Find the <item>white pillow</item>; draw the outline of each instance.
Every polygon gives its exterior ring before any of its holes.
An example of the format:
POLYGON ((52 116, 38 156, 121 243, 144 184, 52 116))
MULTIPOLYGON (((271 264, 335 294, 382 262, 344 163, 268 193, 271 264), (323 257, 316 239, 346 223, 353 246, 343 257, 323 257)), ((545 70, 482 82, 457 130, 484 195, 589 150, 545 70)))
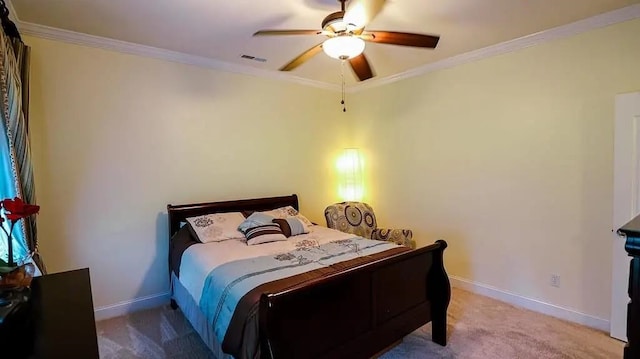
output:
POLYGON ((200 241, 203 243, 216 242, 233 239, 241 239, 245 238, 244 234, 239 231, 238 227, 245 219, 243 215, 239 212, 231 212, 227 213, 218 213, 195 217, 186 218, 200 241))
POLYGON ((288 217, 295 217, 301 220, 305 225, 310 226, 314 225, 308 219, 299 213, 296 209, 291 206, 285 206, 287 207, 282 207, 269 211, 261 212, 270 215, 278 219, 285 219, 288 217))

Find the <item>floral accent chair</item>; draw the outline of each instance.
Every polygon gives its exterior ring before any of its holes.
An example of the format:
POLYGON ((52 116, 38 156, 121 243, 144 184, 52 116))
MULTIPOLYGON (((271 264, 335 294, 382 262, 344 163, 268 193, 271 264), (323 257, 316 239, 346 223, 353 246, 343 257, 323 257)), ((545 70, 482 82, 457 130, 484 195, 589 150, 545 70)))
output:
POLYGON ((327 224, 327 227, 366 238, 369 238, 374 240, 389 241, 412 248, 416 248, 416 244, 412 237, 412 231, 408 229, 388 229, 378 228, 376 218, 373 210, 371 206, 362 202, 342 202, 331 205, 326 208, 324 213, 327 224))

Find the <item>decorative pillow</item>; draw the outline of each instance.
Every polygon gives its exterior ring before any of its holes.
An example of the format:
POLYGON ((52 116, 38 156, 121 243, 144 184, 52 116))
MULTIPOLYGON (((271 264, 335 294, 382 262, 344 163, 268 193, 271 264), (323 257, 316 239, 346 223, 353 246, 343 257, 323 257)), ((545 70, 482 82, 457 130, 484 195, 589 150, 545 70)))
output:
POLYGON ((305 217, 299 213, 296 209, 291 206, 287 206, 285 207, 281 207, 270 211, 262 212, 263 213, 270 215, 278 219, 284 219, 290 217, 295 217, 299 219, 303 222, 308 226, 314 225, 305 217))
POLYGON ((275 223, 279 225, 282 232, 286 237, 289 237, 307 233, 309 233, 309 229, 307 225, 301 220, 297 217, 289 217, 282 219, 273 219, 273 223, 275 223))
POLYGON ((247 230, 258 226, 263 225, 271 224, 274 218, 273 216, 260 212, 254 212, 245 219, 239 225, 237 229, 241 232, 246 234, 247 230))
POLYGON ((228 213, 218 213, 195 217, 186 218, 188 223, 189 223, 194 235, 203 243, 216 242, 233 239, 240 239, 244 238, 244 234, 238 231, 238 226, 245 220, 243 215, 239 212, 232 212, 228 213))
POLYGON ((278 225, 279 224, 272 223, 271 224, 261 225, 248 229, 246 232, 247 245, 254 245, 271 242, 278 241, 283 241, 287 240, 287 239, 278 225))

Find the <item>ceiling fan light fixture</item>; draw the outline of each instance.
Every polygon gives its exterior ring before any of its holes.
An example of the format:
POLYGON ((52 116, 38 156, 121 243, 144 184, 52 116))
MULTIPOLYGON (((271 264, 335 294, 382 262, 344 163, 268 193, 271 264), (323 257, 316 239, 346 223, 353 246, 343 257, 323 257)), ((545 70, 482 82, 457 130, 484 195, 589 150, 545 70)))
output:
POLYGON ((324 52, 329 56, 336 59, 345 60, 353 58, 361 54, 365 48, 365 42, 360 38, 353 36, 335 36, 337 37, 330 38, 325 41, 322 46, 324 52))

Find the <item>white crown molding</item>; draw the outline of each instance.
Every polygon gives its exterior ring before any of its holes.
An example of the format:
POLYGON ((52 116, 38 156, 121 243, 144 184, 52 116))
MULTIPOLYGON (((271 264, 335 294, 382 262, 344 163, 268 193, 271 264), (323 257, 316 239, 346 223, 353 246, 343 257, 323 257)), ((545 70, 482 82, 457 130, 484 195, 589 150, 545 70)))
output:
POLYGON ((453 287, 459 288, 474 293, 488 297, 536 312, 577 323, 583 325, 606 332, 610 331, 610 324, 609 320, 597 317, 559 306, 523 296, 484 284, 451 275, 449 277, 453 287))
POLYGON ((507 53, 516 51, 536 45, 575 35, 599 28, 635 19, 640 18, 640 3, 571 23, 494 45, 458 55, 393 75, 375 79, 349 86, 348 92, 355 92, 376 87, 440 70, 450 68, 472 62, 507 53))
POLYGON ((284 81, 335 91, 340 91, 340 86, 295 76, 285 72, 266 70, 244 65, 240 65, 205 57, 123 41, 66 30, 18 20, 17 25, 21 34, 79 45, 109 50, 134 55, 190 65, 222 71, 284 81))
MULTIPOLYGON (((248 66, 235 64, 205 57, 112 39, 70 31, 27 22, 20 21, 10 1, 6 2, 22 34, 86 46, 100 48, 135 55, 180 63, 222 71, 291 82, 333 91, 340 91, 340 86, 328 83, 295 76, 285 72, 261 69, 248 66)), ((348 86, 347 91, 352 93, 384 85, 436 71, 453 67, 522 49, 547 42, 571 36, 618 23, 640 18, 640 4, 636 4, 579 21, 476 50, 455 56, 389 76, 374 79, 348 86)))

